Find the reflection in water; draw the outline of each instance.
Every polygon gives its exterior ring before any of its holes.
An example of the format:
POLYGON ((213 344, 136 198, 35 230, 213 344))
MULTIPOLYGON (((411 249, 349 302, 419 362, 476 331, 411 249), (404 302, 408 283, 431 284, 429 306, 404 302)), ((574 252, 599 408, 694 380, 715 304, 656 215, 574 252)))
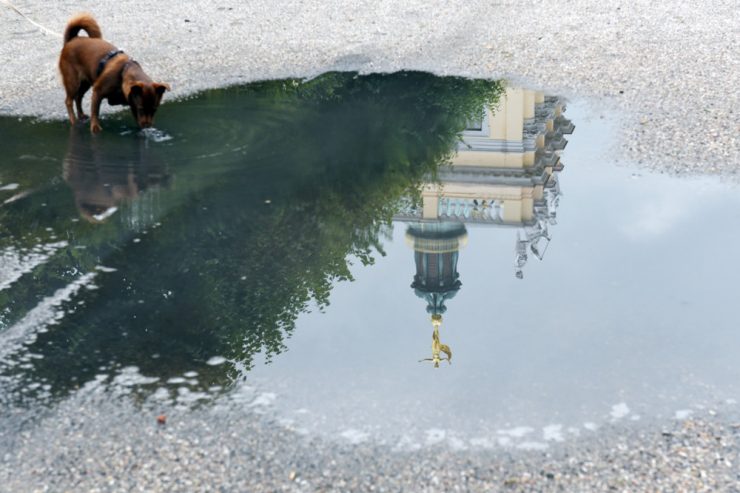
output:
POLYGON ((117 211, 120 202, 129 203, 127 220, 133 225, 150 223, 157 215, 158 187, 169 187, 171 179, 167 164, 149 150, 150 143, 144 138, 130 139, 115 139, 115 148, 111 142, 96 138, 78 128, 71 128, 68 149, 63 162, 63 177, 73 191, 75 202, 81 216, 89 222, 98 223, 103 222, 117 211))
POLYGON ((0 165, 0 185, 19 184, 0 193, 0 219, 0 409, 72 392, 140 392, 146 397, 187 403, 231 389, 235 379, 247 375, 251 382, 222 400, 250 403, 249 387, 275 393, 274 409, 278 416, 327 432, 386 430, 410 437, 409 444, 444 443, 463 438, 473 448, 507 442, 515 446, 573 437, 568 427, 610 419, 613 405, 648 417, 655 402, 684 409, 738 395, 737 334, 730 283, 739 269, 722 245, 738 243, 738 231, 720 224, 737 202, 736 189, 645 175, 635 181, 627 170, 593 165, 595 150, 604 144, 593 136, 609 135, 598 118, 568 148, 568 173, 563 176, 559 153, 572 126, 559 113, 560 101, 509 89, 504 100, 473 123, 471 113, 498 92, 492 82, 407 74, 355 78, 354 74, 333 74, 308 82, 276 81, 210 93, 171 106, 160 122, 172 140, 152 143, 111 131, 92 141, 70 141, 67 125, 0 120, 5 149, 0 165), (102 222, 79 220, 78 197, 103 195, 105 184, 117 183, 124 191, 94 202, 118 210, 102 222), (151 194, 157 201, 141 228, 128 219, 151 194), (405 232, 409 247, 387 241, 393 216, 407 222, 393 225, 394 237, 405 232), (377 363, 378 340, 385 343, 382 366, 377 363), (560 184, 569 195, 559 208, 560 184), (118 162, 123 171, 109 179, 118 162), (521 113, 512 102, 521 97, 521 113))
POLYGON ((411 201, 396 215, 396 220, 411 221, 407 231, 407 241, 415 251, 416 275, 412 286, 419 297, 426 298, 434 327, 431 362, 438 368, 441 350, 451 359, 451 351, 439 339, 439 329, 445 309, 444 301, 453 297, 461 287, 457 270, 459 250, 467 240, 466 224, 513 228, 517 229, 515 248, 515 277, 522 279, 529 252, 542 261, 551 238, 547 226, 555 225, 560 193, 558 174, 563 168, 559 153, 568 144, 563 135, 574 132, 574 125, 563 116, 564 106, 559 98, 546 96, 541 92, 516 88, 507 88, 502 98, 494 105, 486 106, 482 117, 469 122, 450 165, 438 171, 437 179, 423 185, 421 207, 411 201))
POLYGON ((427 301, 427 312, 431 314, 433 328, 432 357, 421 361, 432 361, 435 367, 439 367, 441 351, 447 355, 447 361, 451 363, 452 354, 450 348, 440 341, 439 331, 442 321, 442 315, 447 309, 445 302, 455 296, 461 285, 457 268, 459 249, 463 247, 467 240, 467 231, 462 223, 441 223, 423 223, 410 225, 406 235, 408 244, 414 249, 416 272, 412 286, 417 296, 427 301))
POLYGON ((353 260, 369 266, 381 246, 401 197, 414 196, 425 178, 449 159, 466 122, 500 97, 500 83, 417 73, 361 76, 335 72, 310 81, 271 81, 207 93, 190 100, 171 104, 167 115, 158 122, 173 139, 158 143, 121 132, 92 137, 74 133, 70 140, 52 123, 30 127, 0 119, 0 130, 20 139, 26 133, 46 134, 45 151, 52 161, 36 160, 34 166, 18 166, 25 149, 10 147, 11 158, 0 171, 19 175, 14 181, 37 191, 0 209, 0 222, 9 234, 0 238, 0 247, 27 248, 62 234, 67 240, 57 251, 0 292, 0 340, 10 332, 25 343, 0 362, 0 374, 14 377, 24 393, 41 387, 56 395, 82 384, 116 375, 148 385, 181 382, 185 375, 197 370, 199 385, 224 387, 250 370, 259 352, 268 359, 284 350, 299 315, 312 307, 325 308, 335 283, 353 279, 349 269, 353 260), (65 289, 90 272, 97 274, 81 289, 65 289), (49 314, 41 323, 32 318, 39 310, 49 314), (67 185, 56 180, 60 162, 67 185), (208 365, 215 358, 228 364, 208 365), (166 186, 175 175, 178 186, 166 186), (75 221, 81 213, 87 221, 75 221))

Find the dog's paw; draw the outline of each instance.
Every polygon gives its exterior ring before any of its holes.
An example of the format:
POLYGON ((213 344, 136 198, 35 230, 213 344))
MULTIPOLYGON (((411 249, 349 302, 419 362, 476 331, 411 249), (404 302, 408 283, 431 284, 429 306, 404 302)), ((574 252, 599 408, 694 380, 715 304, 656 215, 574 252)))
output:
POLYGON ((93 134, 97 134, 101 132, 102 130, 102 128, 99 123, 95 122, 93 122, 90 127, 91 131, 93 134))

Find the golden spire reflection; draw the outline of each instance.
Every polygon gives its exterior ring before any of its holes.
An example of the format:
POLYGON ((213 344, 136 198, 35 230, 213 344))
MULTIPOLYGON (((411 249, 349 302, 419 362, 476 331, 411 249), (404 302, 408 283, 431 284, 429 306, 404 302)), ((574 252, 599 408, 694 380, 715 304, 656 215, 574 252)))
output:
POLYGON ((439 367, 441 361, 446 360, 451 364, 452 353, 450 347, 440 341, 439 331, 442 321, 442 316, 439 314, 434 314, 431 318, 433 327, 432 344, 432 357, 420 360, 418 362, 428 361, 432 361, 435 368, 439 367), (446 353, 447 358, 440 357, 440 353, 446 353))

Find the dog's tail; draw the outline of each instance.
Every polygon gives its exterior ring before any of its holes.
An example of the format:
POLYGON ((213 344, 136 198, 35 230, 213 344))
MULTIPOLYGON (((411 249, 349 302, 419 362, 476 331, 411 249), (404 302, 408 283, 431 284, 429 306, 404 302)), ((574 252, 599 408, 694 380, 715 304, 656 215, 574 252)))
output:
POLYGON ((65 44, 74 38, 77 37, 80 30, 84 30, 90 38, 102 38, 101 30, 95 19, 90 14, 85 13, 74 16, 68 23, 64 33, 64 42, 65 44))

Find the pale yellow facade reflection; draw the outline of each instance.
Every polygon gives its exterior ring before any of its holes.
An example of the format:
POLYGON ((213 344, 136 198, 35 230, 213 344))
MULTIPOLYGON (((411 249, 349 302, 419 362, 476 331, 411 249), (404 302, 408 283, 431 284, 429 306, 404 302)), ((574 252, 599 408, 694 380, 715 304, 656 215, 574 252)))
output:
POLYGON ((519 88, 507 88, 496 107, 485 109, 482 119, 463 132, 463 140, 451 161, 449 169, 442 169, 439 182, 426 184, 422 192, 422 219, 429 220, 450 218, 450 213, 459 211, 466 202, 472 206, 470 217, 459 219, 487 219, 491 222, 510 225, 527 224, 536 218, 535 204, 545 198, 545 186, 554 186, 553 173, 562 169, 558 152, 567 144, 562 134, 573 132, 573 125, 563 117, 563 103, 557 98, 546 98, 543 92, 519 88), (453 208, 449 207, 450 201, 454 202, 453 208))

